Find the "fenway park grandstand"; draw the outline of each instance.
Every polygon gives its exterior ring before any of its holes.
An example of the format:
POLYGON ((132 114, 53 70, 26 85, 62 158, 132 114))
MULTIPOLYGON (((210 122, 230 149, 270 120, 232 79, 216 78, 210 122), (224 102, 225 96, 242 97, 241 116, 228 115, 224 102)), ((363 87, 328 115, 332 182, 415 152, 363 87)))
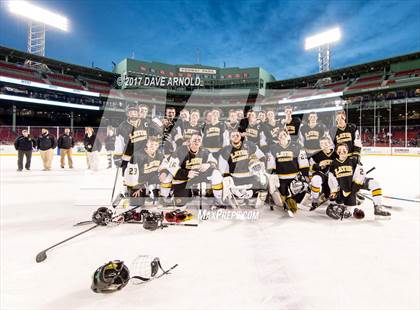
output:
POLYGON ((268 107, 275 109, 280 116, 285 103, 293 104, 296 115, 302 116, 304 112, 313 110, 323 115, 322 102, 337 98, 344 100, 349 119, 359 127, 364 146, 418 147, 420 142, 420 52, 413 53, 286 80, 276 80, 272 74, 260 67, 240 68, 236 67, 224 68, 192 64, 177 65, 136 60, 127 58, 115 65, 113 72, 81 66, 31 54, 0 45, 0 144, 12 144, 22 128, 28 128, 33 136, 40 134, 40 126, 49 127, 58 135, 65 126, 71 128, 77 141, 83 140, 84 126, 117 126, 129 103, 146 104, 153 115, 163 115, 165 107, 175 107, 178 112, 186 105, 204 112, 215 105, 222 110, 222 118, 227 118, 227 111, 239 105, 246 111, 251 108, 258 111, 268 107), (189 78, 200 83, 185 85, 120 85, 121 76, 133 79, 170 77, 189 78), (38 63, 36 68, 28 64, 38 63))

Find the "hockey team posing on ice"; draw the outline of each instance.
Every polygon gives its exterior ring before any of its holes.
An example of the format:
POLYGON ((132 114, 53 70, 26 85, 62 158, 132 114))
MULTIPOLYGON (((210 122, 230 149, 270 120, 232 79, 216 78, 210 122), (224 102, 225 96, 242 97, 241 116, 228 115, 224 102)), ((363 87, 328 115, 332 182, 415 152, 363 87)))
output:
POLYGON ((227 121, 220 121, 220 110, 216 108, 201 115, 198 109, 182 110, 177 118, 175 108, 167 107, 163 119, 149 118, 147 105, 129 106, 126 119, 116 130, 114 162, 123 171, 125 191, 114 200, 114 208, 123 198, 131 205, 143 204, 145 196, 173 206, 184 207, 194 194, 213 198, 213 208, 227 208, 247 205, 252 199, 252 206, 259 207, 266 203, 283 208, 291 217, 298 209, 298 204, 306 202, 312 212, 325 202, 328 206, 325 213, 332 218, 341 219, 350 217, 363 218, 365 213, 357 207, 365 196, 359 193, 361 189, 370 191, 368 198, 373 201, 375 216, 389 218, 391 214, 383 209, 381 202, 381 188, 375 180, 367 177, 360 160, 361 142, 356 125, 347 123, 345 111, 336 112, 336 127, 329 129, 319 121, 316 112, 309 113, 307 122, 302 123, 300 119, 292 116, 293 109, 288 105, 284 111, 285 117, 277 121, 275 110, 259 111, 258 118, 255 111, 249 110, 244 118, 242 110, 230 110, 227 121))

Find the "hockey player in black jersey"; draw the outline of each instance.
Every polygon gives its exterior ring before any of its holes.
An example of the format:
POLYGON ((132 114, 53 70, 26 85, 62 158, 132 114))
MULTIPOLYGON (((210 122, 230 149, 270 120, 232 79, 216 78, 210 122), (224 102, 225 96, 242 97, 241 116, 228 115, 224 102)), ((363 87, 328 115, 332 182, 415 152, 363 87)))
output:
POLYGON ((266 115, 266 111, 265 111, 262 110, 258 112, 257 120, 258 124, 262 124, 261 125, 265 123, 267 119, 266 115))
MULTIPOLYGON (((354 208, 356 205, 356 194, 360 189, 369 190, 371 191, 373 198, 375 216, 380 217, 389 218, 391 214, 383 209, 381 203, 382 195, 382 191, 378 183, 372 178, 366 178, 364 170, 357 157, 349 157, 348 145, 344 143, 336 146, 336 151, 339 157, 331 163, 328 180, 331 191, 331 196, 336 196, 336 200, 338 204, 343 204, 345 209, 344 214, 343 212, 344 217, 350 217, 354 208)), ((334 213, 326 213, 334 218, 334 213)))
POLYGON ((225 123, 225 126, 229 133, 230 133, 233 131, 237 131, 238 129, 239 123, 238 118, 238 114, 236 110, 231 109, 230 111, 229 109, 228 119, 225 123))
POLYGON ((190 123, 191 118, 191 114, 189 110, 185 108, 180 111, 180 112, 175 124, 173 128, 174 133, 173 137, 177 147, 179 146, 181 141, 179 140, 180 136, 182 138, 184 131, 185 127, 186 129, 190 123))
POLYGON ((274 197, 278 195, 277 189, 279 189, 281 200, 286 210, 290 210, 294 214, 297 210, 297 203, 295 198, 299 199, 303 199, 303 197, 293 197, 293 193, 289 189, 293 180, 300 175, 307 178, 309 170, 309 164, 304 151, 300 145, 292 141, 286 129, 284 129, 279 132, 279 143, 271 145, 269 151, 269 160, 267 166, 278 176, 278 180, 277 184, 270 184, 270 193, 277 206, 279 203, 277 198, 274 197))
POLYGON ((163 156, 159 151, 160 139, 152 136, 147 139, 146 147, 141 151, 134 153, 133 157, 128 166, 125 176, 125 183, 129 189, 129 196, 133 198, 130 199, 130 205, 139 205, 143 204, 143 201, 134 198, 145 197, 149 197, 155 200, 159 195, 159 173, 162 168, 163 156))
POLYGON ((336 127, 332 128, 331 137, 333 137, 333 141, 335 145, 341 144, 345 143, 348 147, 349 156, 355 157, 359 158, 362 145, 361 146, 361 141, 359 133, 356 126, 354 124, 350 124, 346 122, 346 115, 345 111, 340 111, 336 113, 336 127))
POLYGON ((233 201, 237 201, 235 197, 242 200, 247 200, 253 197, 254 193, 258 192, 257 201, 255 205, 257 208, 263 205, 267 194, 266 190, 268 183, 267 178, 263 175, 251 173, 251 165, 256 161, 260 161, 262 166, 261 172, 265 174, 265 156, 259 148, 253 143, 244 139, 241 135, 238 130, 230 132, 230 144, 222 149, 219 153, 219 169, 223 176, 223 202, 228 201, 230 205, 234 205, 233 201))
POLYGON ((248 121, 243 123, 239 126, 239 130, 246 139, 246 140, 251 142, 260 147, 260 148, 264 148, 264 150, 266 150, 267 142, 263 129, 263 125, 258 124, 256 114, 253 110, 249 110, 247 114, 247 119, 248 121))
POLYGON ((144 120, 140 120, 137 106, 133 105, 128 107, 127 114, 127 120, 123 121, 118 127, 116 136, 115 143, 114 162, 116 166, 121 166, 124 174, 127 164, 130 160, 132 155, 133 155, 134 149, 139 149, 144 148, 147 140, 148 134, 147 124, 144 120))
POLYGON ((199 110, 195 109, 193 109, 190 114, 189 121, 187 121, 183 122, 182 126, 177 126, 177 132, 175 137, 176 145, 177 143, 177 148, 183 145, 187 145, 189 143, 190 139, 193 134, 200 134, 201 136, 202 130, 202 126, 199 122, 200 118, 200 114, 199 110))
POLYGON ((308 158, 320 150, 320 139, 324 136, 329 134, 324 124, 318 122, 318 117, 316 112, 309 112, 308 119, 307 123, 302 124, 299 130, 299 143, 304 146, 305 151, 308 157, 308 158))
POLYGON ((161 145, 163 149, 163 152, 165 156, 169 156, 169 155, 176 150, 175 139, 176 131, 174 127, 176 123, 176 109, 173 107, 167 107, 165 111, 165 116, 162 120, 162 124, 163 124, 161 145))
POLYGON ((285 116, 281 121, 282 126, 287 130, 291 138, 291 142, 296 142, 298 139, 299 127, 300 129, 301 122, 300 118, 292 116, 293 109, 291 106, 287 106, 284 108, 284 112, 285 116))
POLYGON ((333 147, 330 136, 325 136, 320 139, 320 143, 321 151, 318 152, 311 156, 309 160, 310 168, 312 172, 311 184, 311 195, 312 205, 310 211, 314 210, 319 206, 321 202, 320 196, 322 195, 324 201, 328 199, 330 195, 330 189, 328 183, 328 175, 330 166, 332 162, 336 159, 337 155, 333 147))
MULTIPOLYGON (((272 143, 277 143, 278 135, 278 133, 280 129, 280 124, 278 120, 276 120, 274 110, 268 110, 266 113, 266 122, 262 125, 262 129, 264 133, 266 140, 267 146, 274 144, 272 143)), ((266 152, 268 150, 268 146, 262 151, 266 152)))
POLYGON ((172 184, 173 194, 175 198, 175 205, 182 206, 187 203, 189 197, 192 197, 192 187, 194 184, 198 184, 209 181, 211 184, 212 191, 215 198, 215 205, 222 205, 222 198, 223 182, 221 173, 217 169, 217 161, 210 152, 202 147, 202 140, 201 136, 197 134, 193 134, 191 138, 188 146, 181 146, 170 159, 167 169, 173 177, 172 184))
POLYGON ((203 136, 202 141, 204 148, 211 152, 211 153, 215 153, 219 151, 223 146, 228 145, 228 133, 225 127, 224 123, 220 122, 219 119, 220 112, 218 109, 214 109, 210 112, 211 114, 211 124, 206 124, 203 128, 203 136))

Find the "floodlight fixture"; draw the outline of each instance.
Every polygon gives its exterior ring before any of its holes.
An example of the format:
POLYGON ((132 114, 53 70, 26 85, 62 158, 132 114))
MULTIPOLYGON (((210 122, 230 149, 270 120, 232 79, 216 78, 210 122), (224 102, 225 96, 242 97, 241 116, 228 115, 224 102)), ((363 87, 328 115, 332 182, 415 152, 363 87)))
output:
MULTIPOLYGON (((14 14, 23 17, 28 20, 28 32, 27 51, 32 54, 40 56, 45 56, 45 42, 46 26, 52 27, 64 31, 69 31, 69 23, 67 18, 61 15, 35 5, 28 1, 12 0, 8 2, 9 11, 14 14)), ((32 65, 32 61, 28 64, 32 65)))
POLYGON ((324 45, 333 43, 339 41, 341 38, 341 32, 339 27, 337 27, 324 32, 323 32, 307 38, 305 40, 305 50, 307 50, 322 46, 324 45))
POLYGON ((318 49, 318 56, 319 68, 320 72, 325 72, 330 70, 331 55, 330 48, 330 44, 337 42, 341 39, 341 31, 339 27, 336 27, 331 29, 315 35, 305 39, 305 50, 308 50, 316 48, 318 49))

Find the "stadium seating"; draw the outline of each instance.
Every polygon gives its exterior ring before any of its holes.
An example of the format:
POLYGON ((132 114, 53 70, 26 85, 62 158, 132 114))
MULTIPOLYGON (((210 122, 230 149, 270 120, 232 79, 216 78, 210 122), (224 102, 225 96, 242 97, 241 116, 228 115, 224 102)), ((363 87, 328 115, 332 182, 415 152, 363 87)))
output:
POLYGON ((79 80, 84 82, 88 90, 93 92, 97 92, 103 94, 109 94, 110 90, 111 90, 111 86, 108 82, 96 80, 79 76, 78 78, 79 80))
POLYGON ((347 86, 349 82, 349 80, 347 79, 345 80, 336 82, 328 84, 322 86, 322 90, 318 93, 320 94, 323 93, 327 93, 331 91, 331 90, 334 92, 340 92, 344 90, 347 86))
POLYGON ((64 87, 81 90, 85 90, 85 89, 75 78, 75 77, 68 75, 56 73, 48 73, 44 74, 46 75, 50 84, 57 86, 64 87))
POLYGON ((371 73, 363 74, 352 83, 351 83, 349 87, 346 88, 347 91, 365 89, 378 87, 382 86, 383 80, 384 80, 384 76, 383 72, 375 72, 371 73))
POLYGON ((386 83, 386 85, 399 84, 407 83, 408 82, 419 81, 420 79, 420 68, 412 68, 414 69, 406 70, 402 71, 392 72, 386 83))
POLYGON ((18 79, 26 80, 41 83, 45 83, 45 81, 44 80, 40 78, 40 76, 37 71, 36 71, 32 69, 1 61, 0 62, 0 75, 3 76, 18 79))

